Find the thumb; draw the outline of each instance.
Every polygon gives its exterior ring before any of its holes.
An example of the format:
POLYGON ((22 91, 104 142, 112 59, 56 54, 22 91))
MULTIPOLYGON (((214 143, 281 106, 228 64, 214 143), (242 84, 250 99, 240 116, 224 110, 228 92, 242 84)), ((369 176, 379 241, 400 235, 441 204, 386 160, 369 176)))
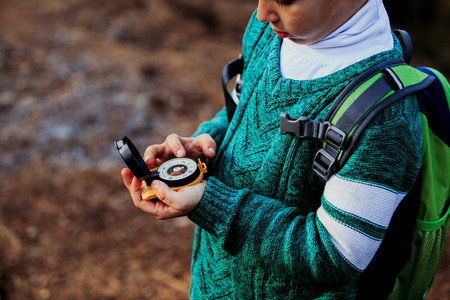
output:
POLYGON ((170 192, 174 192, 168 187, 168 185, 163 182, 158 180, 154 180, 151 184, 151 187, 155 194, 155 195, 160 201, 165 203, 170 206, 166 201, 168 199, 168 195, 170 192))

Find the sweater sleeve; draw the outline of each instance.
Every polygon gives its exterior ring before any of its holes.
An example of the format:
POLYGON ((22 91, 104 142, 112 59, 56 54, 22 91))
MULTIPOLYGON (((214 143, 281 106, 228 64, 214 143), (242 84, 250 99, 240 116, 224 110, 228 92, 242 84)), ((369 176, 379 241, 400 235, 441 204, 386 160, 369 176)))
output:
POLYGON ((368 130, 364 134, 350 158, 343 168, 327 182, 322 200, 322 205, 317 212, 318 218, 327 230, 332 241, 343 257, 357 269, 364 270, 371 261, 379 247, 393 215, 398 206, 414 183, 418 175, 422 159, 422 131, 421 122, 415 96, 411 95, 407 98, 385 110, 382 115, 375 119, 368 130))
POLYGON ((411 188, 419 170, 421 158, 420 136, 421 128, 417 110, 410 100, 399 117, 398 104, 393 108, 388 108, 366 131, 346 166, 327 184, 322 200, 322 204, 318 211, 304 215, 299 208, 288 206, 278 199, 273 199, 256 194, 248 189, 236 189, 226 185, 216 178, 210 177, 204 194, 199 204, 189 216, 191 220, 218 239, 222 248, 244 264, 256 265, 271 273, 297 281, 301 284, 319 287, 338 288, 353 282, 361 273, 373 257, 385 233, 390 220, 398 204, 406 193, 411 188))
POLYGON ((189 215, 190 219, 211 234, 219 238, 225 251, 241 260, 243 264, 258 265, 269 272, 307 284, 325 284, 329 287, 342 285, 347 283, 359 273, 354 269, 339 256, 328 236, 327 232, 314 213, 304 216, 299 209, 285 205, 280 201, 255 194, 248 190, 237 190, 227 186, 215 178, 210 178, 202 200, 193 212, 189 215))

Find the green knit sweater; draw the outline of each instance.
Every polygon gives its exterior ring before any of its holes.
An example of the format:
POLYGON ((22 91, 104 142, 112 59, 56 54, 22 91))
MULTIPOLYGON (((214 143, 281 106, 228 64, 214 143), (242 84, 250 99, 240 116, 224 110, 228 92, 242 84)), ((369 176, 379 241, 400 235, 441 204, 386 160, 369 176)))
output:
POLYGON ((194 244, 192 270, 191 299, 353 299, 357 291, 355 281, 373 257, 385 233, 395 209, 416 179, 421 161, 421 124, 414 96, 398 102, 379 115, 367 129, 344 168, 329 180, 321 200, 322 205, 315 213, 304 213, 312 175, 311 166, 315 152, 313 141, 279 134, 279 116, 282 111, 296 118, 303 116, 319 120, 323 119, 336 96, 360 74, 374 65, 389 59, 401 57, 401 49, 397 43, 394 50, 377 55, 325 77, 307 81, 299 81, 282 78, 279 67, 281 39, 277 37, 266 23, 260 23, 253 15, 244 37, 243 52, 245 61, 244 84, 238 108, 229 125, 224 109, 212 120, 201 125, 195 135, 208 132, 219 145, 214 168, 200 203, 188 217, 198 225, 194 244))

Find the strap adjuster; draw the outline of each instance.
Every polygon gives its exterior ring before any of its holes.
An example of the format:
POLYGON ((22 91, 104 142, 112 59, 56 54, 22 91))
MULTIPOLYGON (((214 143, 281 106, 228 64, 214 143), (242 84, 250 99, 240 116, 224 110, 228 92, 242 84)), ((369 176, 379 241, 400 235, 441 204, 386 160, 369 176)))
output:
POLYGON ((336 158, 334 157, 324 149, 320 149, 316 154, 314 158, 313 166, 313 170, 317 175, 320 178, 325 181, 327 181, 328 180, 335 162, 336 158))
MULTIPOLYGON (((346 140, 347 135, 345 132, 334 126, 329 126, 325 134, 324 140, 327 144, 340 151, 343 147, 346 140)), ((326 122, 324 122, 328 124, 330 123, 326 122)))
MULTIPOLYGON (((335 163, 337 160, 346 140, 347 135, 345 132, 334 126, 329 126, 326 131, 324 138, 324 140, 326 143, 326 147, 319 150, 316 154, 314 158, 313 166, 313 170, 317 175, 320 178, 325 181, 327 181, 332 173, 335 163)), ((326 123, 331 124, 328 122, 324 122, 326 123)))

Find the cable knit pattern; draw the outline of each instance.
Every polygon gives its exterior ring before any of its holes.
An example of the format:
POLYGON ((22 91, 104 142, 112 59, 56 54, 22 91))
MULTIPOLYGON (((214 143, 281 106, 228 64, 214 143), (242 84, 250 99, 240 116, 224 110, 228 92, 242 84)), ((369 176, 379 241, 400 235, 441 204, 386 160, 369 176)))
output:
POLYGON ((191 299, 353 299, 357 291, 355 281, 370 261, 378 248, 395 209, 416 178, 421 160, 421 125, 413 96, 386 108, 367 129, 344 168, 327 183, 320 207, 317 212, 306 214, 304 210, 312 176, 311 166, 316 147, 314 142, 279 133, 279 117, 281 112, 287 112, 293 117, 305 116, 319 120, 323 119, 336 96, 355 78, 370 67, 383 61, 401 56, 401 49, 397 42, 393 51, 384 52, 325 77, 306 81, 298 81, 282 78, 279 63, 281 39, 275 35, 267 24, 258 22, 254 14, 244 36, 243 51, 245 61, 244 84, 239 105, 230 125, 223 110, 211 121, 201 125, 196 134, 210 133, 220 146, 205 192, 199 204, 188 217, 198 225, 194 242, 191 299))

